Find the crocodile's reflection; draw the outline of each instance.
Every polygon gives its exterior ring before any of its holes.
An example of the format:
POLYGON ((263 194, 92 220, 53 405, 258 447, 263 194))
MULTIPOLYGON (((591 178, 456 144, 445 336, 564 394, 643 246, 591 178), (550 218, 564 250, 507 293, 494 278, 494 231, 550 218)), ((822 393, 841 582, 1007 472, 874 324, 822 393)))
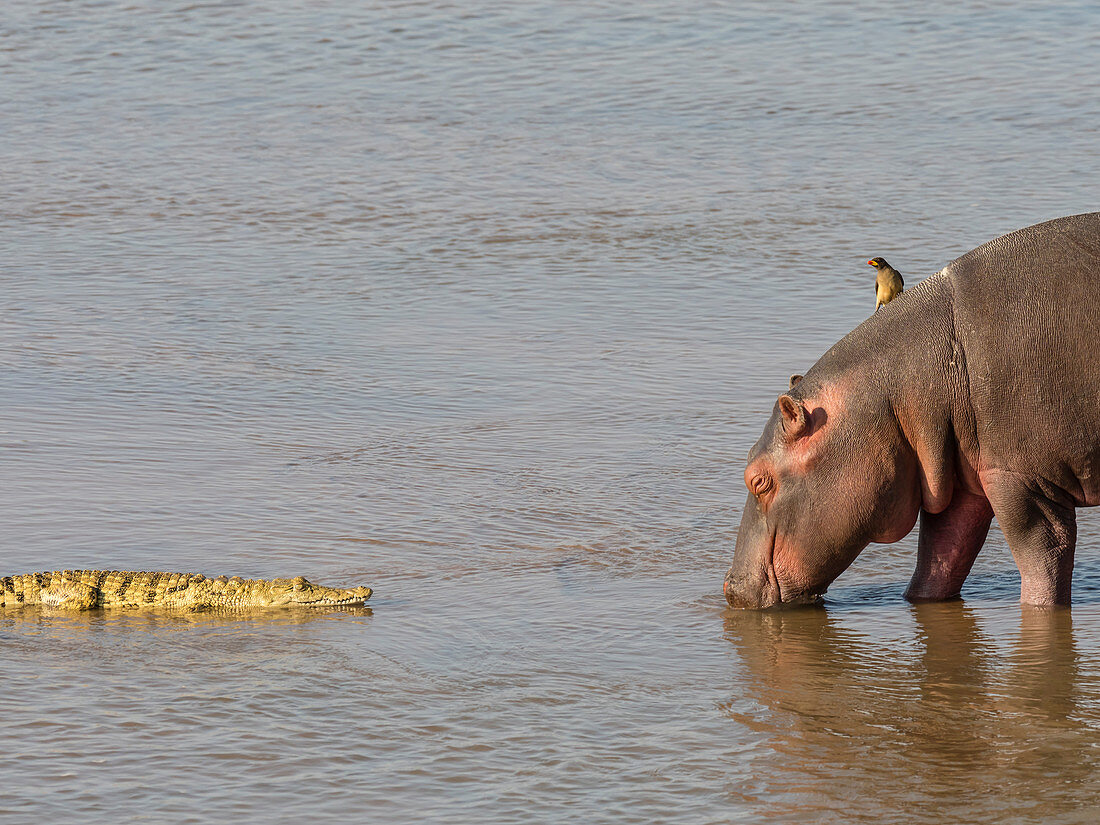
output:
POLYGON ((1045 804, 1049 810, 1070 809, 1075 803, 1062 792, 1068 787, 1094 784, 1095 753, 1100 737, 1079 721, 1081 668, 1073 631, 1072 611, 1020 607, 995 614, 996 635, 987 617, 960 601, 913 606, 878 623, 865 612, 835 616, 825 608, 784 611, 727 611, 724 631, 749 673, 737 678, 749 684, 752 697, 738 696, 725 705, 728 713, 744 725, 767 735, 768 747, 758 749, 761 796, 789 814, 802 810, 789 797, 814 792, 862 803, 863 796, 910 807, 918 800, 968 793, 967 788, 995 789, 1015 805, 1045 804))
POLYGON ((72 629, 152 630, 159 631, 197 629, 222 625, 247 624, 270 626, 303 624, 328 619, 371 617, 374 611, 369 607, 345 606, 330 608, 233 609, 229 608, 211 608, 195 611, 148 608, 138 610, 116 609, 97 609, 78 611, 34 605, 0 613, 0 633, 6 628, 15 630, 33 625, 72 629))

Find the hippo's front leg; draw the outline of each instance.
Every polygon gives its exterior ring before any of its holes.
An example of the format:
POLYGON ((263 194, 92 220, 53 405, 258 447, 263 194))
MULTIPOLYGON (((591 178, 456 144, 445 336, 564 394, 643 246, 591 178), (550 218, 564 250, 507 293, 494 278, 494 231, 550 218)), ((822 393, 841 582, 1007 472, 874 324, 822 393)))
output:
POLYGON ((1023 478, 1004 472, 993 471, 983 476, 982 481, 1021 575, 1021 603, 1042 606, 1069 605, 1071 600, 1071 584, 1077 528, 1074 505, 1069 500, 1057 501, 1038 491, 1023 478))
POLYGON ((993 514, 989 501, 983 497, 957 488, 948 507, 938 514, 921 511, 916 569, 904 596, 911 601, 939 601, 957 597, 986 538, 993 514))

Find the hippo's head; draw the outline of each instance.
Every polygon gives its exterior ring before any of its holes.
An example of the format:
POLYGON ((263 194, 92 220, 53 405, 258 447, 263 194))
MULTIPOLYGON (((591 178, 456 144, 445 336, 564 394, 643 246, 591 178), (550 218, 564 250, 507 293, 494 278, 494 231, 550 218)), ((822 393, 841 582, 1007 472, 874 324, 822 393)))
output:
POLYGON ((869 542, 896 542, 913 528, 921 501, 915 454, 903 437, 900 426, 888 402, 852 393, 844 381, 814 386, 809 377, 792 376, 790 392, 780 396, 760 439, 750 451, 744 477, 749 492, 737 538, 733 562, 724 582, 725 596, 732 607, 758 608, 815 602, 869 542))

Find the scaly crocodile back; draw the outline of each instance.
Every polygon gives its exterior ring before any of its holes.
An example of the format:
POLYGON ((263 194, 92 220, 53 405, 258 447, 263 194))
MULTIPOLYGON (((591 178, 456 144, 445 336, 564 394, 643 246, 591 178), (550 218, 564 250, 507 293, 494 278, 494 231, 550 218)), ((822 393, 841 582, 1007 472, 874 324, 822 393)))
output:
POLYGON ((240 608, 301 604, 324 606, 362 604, 371 594, 370 588, 339 589, 313 585, 303 578, 264 580, 220 577, 212 580, 201 574, 185 573, 84 570, 65 570, 0 577, 0 606, 44 605, 83 609, 98 607, 160 607, 199 609, 211 607, 240 608))

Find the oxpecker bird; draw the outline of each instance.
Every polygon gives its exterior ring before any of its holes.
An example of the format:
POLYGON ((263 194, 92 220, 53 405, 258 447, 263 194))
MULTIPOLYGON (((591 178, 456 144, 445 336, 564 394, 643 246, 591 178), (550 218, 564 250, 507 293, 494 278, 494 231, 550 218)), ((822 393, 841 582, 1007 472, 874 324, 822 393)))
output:
POLYGON ((866 262, 877 269, 876 286, 876 311, 902 293, 904 288, 904 284, 901 274, 895 269, 882 257, 876 257, 866 262))

